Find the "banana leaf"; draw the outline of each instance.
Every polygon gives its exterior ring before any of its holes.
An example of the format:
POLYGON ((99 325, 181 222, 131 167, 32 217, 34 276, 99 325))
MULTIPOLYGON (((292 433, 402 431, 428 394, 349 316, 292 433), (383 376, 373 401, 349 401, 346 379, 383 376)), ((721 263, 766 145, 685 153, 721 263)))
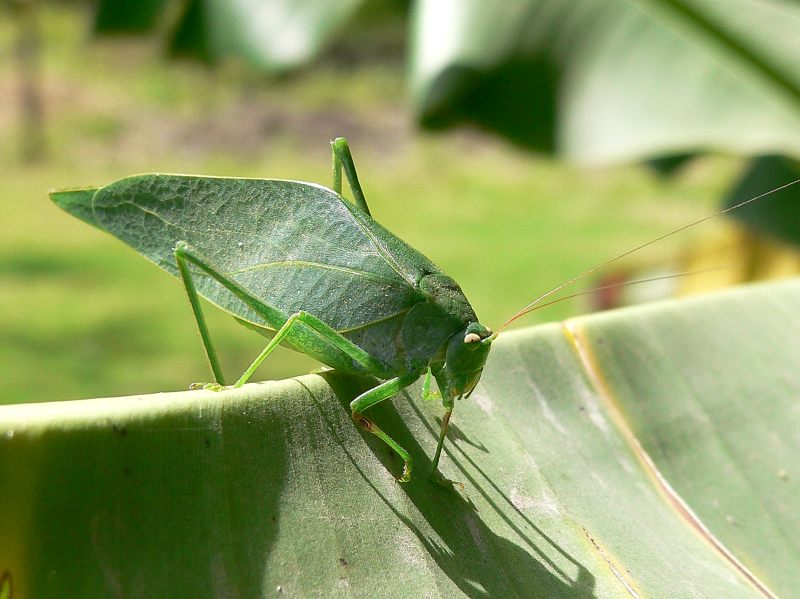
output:
POLYGON ((417 387, 373 409, 374 419, 415 457, 415 477, 405 486, 395 480, 402 467, 383 444, 354 427, 346 404, 370 382, 331 372, 225 390, 0 406, 0 597, 536 597, 790 597, 800 585, 800 515, 797 498, 800 494, 800 316, 800 281, 794 280, 586 316, 509 333, 498 338, 478 390, 457 405, 442 465, 444 475, 464 483, 449 490, 426 480, 442 406, 419 400, 417 387))

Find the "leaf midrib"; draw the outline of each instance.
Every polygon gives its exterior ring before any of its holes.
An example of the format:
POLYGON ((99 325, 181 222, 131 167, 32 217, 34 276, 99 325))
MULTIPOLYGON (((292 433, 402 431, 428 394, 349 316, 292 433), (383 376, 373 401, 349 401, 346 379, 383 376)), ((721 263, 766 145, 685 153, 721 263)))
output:
POLYGON ((661 472, 655 462, 646 451, 631 425, 627 420, 602 372, 599 361, 592 353, 588 339, 574 320, 567 320, 562 323, 562 330, 568 344, 572 349, 586 377, 598 398, 603 402, 614 424, 642 467, 656 483, 657 490, 663 494, 680 519, 684 521, 760 594, 768 599, 778 599, 777 595, 716 536, 661 472))
POLYGON ((293 267, 302 269, 303 268, 329 270, 362 277, 373 281, 396 285, 405 282, 395 279, 355 269, 305 260, 285 260, 281 261, 277 261, 261 263, 244 268, 226 272, 225 275, 233 275, 273 268, 288 268, 293 267))

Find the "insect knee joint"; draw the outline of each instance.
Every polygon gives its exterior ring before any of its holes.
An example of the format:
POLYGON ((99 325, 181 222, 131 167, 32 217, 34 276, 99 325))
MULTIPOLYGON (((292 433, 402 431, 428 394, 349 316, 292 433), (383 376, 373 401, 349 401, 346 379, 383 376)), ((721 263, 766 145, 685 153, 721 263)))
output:
POLYGON ((371 421, 359 413, 357 412, 353 412, 352 415, 354 422, 364 429, 370 432, 373 432, 374 425, 371 421))

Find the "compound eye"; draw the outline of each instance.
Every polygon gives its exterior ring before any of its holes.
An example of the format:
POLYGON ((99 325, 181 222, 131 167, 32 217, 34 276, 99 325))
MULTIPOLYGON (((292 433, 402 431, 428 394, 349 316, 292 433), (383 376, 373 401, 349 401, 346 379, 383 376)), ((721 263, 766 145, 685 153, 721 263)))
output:
POLYGON ((474 333, 470 333, 464 336, 464 343, 472 343, 477 342, 481 340, 481 338, 478 334, 474 333))

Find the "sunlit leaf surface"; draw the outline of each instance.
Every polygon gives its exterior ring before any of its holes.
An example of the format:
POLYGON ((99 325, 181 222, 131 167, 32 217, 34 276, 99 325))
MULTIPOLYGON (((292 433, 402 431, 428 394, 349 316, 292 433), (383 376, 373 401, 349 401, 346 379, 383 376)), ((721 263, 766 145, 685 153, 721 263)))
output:
POLYGON ((19 597, 459 597, 791 597, 799 583, 800 534, 798 448, 800 444, 799 281, 732 290, 719 295, 617 311, 511 333, 497 341, 479 389, 456 407, 443 473, 464 483, 463 489, 446 490, 426 481, 440 406, 418 400, 418 388, 373 411, 376 420, 415 456, 416 478, 404 486, 393 480, 402 467, 382 443, 365 437, 352 425, 346 403, 368 383, 333 373, 251 385, 237 391, 205 391, 0 407, 0 573, 8 572, 19 597))
POLYGON ((582 162, 600 163, 723 148, 744 153, 800 154, 800 48, 796 42, 800 28, 800 6, 795 2, 735 0, 722 3, 711 0, 515 0, 499 6, 478 0, 422 0, 415 12, 412 81, 418 114, 423 123, 439 127, 462 121, 475 122, 528 147, 557 151, 582 162))
MULTIPOLYGON (((298 67, 315 57, 353 16, 364 0, 340 0, 334 3, 314 0, 192 0, 184 3, 181 16, 174 29, 170 45, 173 52, 192 55, 211 62, 226 57, 236 57, 259 69, 267 71, 280 71, 298 67)), ((147 32, 164 23, 167 12, 165 0, 100 0, 94 28, 100 33, 147 32)))

